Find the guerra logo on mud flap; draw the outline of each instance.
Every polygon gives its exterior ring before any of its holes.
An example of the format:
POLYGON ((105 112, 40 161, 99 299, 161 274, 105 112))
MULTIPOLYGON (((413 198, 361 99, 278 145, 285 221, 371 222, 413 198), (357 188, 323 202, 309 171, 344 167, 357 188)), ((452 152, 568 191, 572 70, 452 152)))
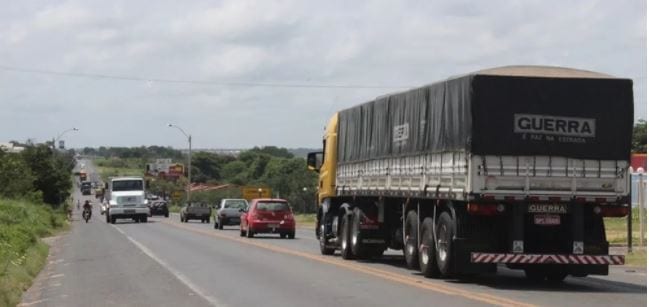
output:
POLYGON ((584 137, 595 137, 595 127, 596 123, 595 119, 589 118, 566 117, 530 114, 514 114, 514 133, 528 133, 565 136, 584 137))

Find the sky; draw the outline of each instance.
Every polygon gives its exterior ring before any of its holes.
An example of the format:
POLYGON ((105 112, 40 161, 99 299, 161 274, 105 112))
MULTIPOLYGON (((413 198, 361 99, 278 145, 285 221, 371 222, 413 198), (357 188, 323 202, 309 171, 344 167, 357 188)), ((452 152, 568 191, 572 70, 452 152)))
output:
POLYGON ((336 111, 371 100, 382 95, 487 68, 511 65, 539 65, 562 66, 595 71, 634 80, 635 119, 646 118, 647 29, 645 1, 496 0, 492 1, 258 1, 20 1, 0 0, 0 142, 32 139, 38 142, 52 139, 73 126, 80 130, 63 134, 67 147, 160 145, 187 148, 187 138, 166 124, 173 123, 192 135, 194 148, 248 148, 254 146, 319 147, 325 123, 336 111))

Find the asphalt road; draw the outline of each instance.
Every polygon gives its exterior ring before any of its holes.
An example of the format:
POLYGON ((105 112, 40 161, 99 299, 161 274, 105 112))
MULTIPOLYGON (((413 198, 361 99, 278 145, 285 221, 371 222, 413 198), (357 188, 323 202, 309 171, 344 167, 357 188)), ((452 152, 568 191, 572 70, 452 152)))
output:
MULTIPOLYGON (((75 212, 72 230, 67 234, 53 240, 49 263, 23 298, 23 306, 429 306, 433 305, 456 306, 498 305, 505 306, 647 306, 646 270, 612 266, 611 275, 604 277, 569 278, 562 284, 556 285, 528 282, 520 272, 500 268, 498 275, 482 276, 466 281, 428 279, 405 268, 400 253, 390 251, 382 259, 371 261, 346 261, 337 256, 321 256, 312 229, 298 229, 295 240, 281 239, 272 235, 259 235, 252 239, 240 237, 237 226, 215 231, 212 225, 198 222, 180 223, 178 215, 150 218, 149 223, 134 223, 124 220, 115 225, 107 224, 97 210, 88 224, 80 220, 80 212, 75 212)), ((87 169, 92 170, 92 165, 87 162, 87 169)))

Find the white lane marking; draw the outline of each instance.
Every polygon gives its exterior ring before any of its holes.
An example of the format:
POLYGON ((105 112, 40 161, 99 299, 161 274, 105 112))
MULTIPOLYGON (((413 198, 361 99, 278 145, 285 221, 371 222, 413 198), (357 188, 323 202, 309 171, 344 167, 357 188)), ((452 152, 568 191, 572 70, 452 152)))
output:
POLYGON ((47 278, 49 279, 59 278, 65 276, 65 274, 54 274, 56 275, 52 275, 47 278))
POLYGON ((148 256, 170 272, 180 281, 184 284, 195 293, 207 301, 213 306, 221 306, 225 307, 226 305, 220 302, 215 298, 211 296, 205 294, 203 290, 199 287, 190 281, 190 279, 183 274, 173 268, 163 260, 159 258, 150 250, 139 242, 128 235, 122 230, 115 225, 111 225, 119 232, 124 235, 124 236, 141 250, 148 256))

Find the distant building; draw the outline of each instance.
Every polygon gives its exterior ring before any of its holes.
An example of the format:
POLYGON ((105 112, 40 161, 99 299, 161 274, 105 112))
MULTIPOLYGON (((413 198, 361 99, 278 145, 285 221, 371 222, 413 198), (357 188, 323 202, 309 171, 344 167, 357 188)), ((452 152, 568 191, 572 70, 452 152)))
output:
POLYGON ((182 176, 184 172, 184 166, 181 164, 172 162, 172 159, 156 159, 154 163, 148 163, 146 166, 146 175, 150 176, 174 180, 182 176))
POLYGON ((9 153, 18 153, 22 152, 25 148, 21 146, 16 146, 12 143, 0 143, 0 150, 2 150, 9 153))

